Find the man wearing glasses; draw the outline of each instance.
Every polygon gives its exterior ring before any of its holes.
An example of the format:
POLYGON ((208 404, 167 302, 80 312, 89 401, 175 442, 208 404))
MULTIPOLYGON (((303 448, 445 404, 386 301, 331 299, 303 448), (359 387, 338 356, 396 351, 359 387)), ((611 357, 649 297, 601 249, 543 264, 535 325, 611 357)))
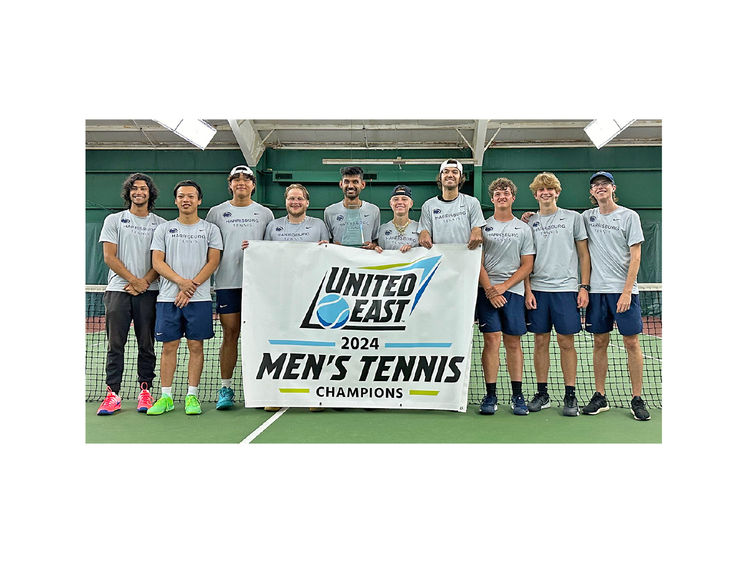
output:
POLYGON ((588 405, 582 409, 582 414, 593 415, 609 410, 604 391, 608 365, 608 348, 611 330, 615 321, 622 336, 628 359, 628 367, 632 390, 631 412, 636 420, 649 420, 650 416, 641 397, 643 362, 638 336, 642 331, 641 311, 636 280, 641 260, 641 244, 644 240, 639 215, 634 211, 617 204, 616 187, 612 173, 600 171, 593 174, 590 179, 590 198, 595 207, 582 213, 588 237, 588 245, 591 261, 591 272, 589 298, 584 328, 594 335, 593 362, 596 390, 588 405))
POLYGON ((247 165, 238 165, 233 168, 228 177, 228 190, 232 196, 231 199, 211 208, 205 219, 219 228, 223 241, 223 249, 220 264, 215 274, 216 306, 223 332, 223 337, 219 355, 221 378, 221 386, 216 406, 218 410, 230 409, 234 403, 234 392, 232 388, 232 378, 238 356, 238 341, 241 324, 241 297, 243 277, 243 250, 248 240, 262 240, 268 223, 274 219, 272 212, 266 207, 252 200, 252 195, 256 188, 256 177, 247 165))

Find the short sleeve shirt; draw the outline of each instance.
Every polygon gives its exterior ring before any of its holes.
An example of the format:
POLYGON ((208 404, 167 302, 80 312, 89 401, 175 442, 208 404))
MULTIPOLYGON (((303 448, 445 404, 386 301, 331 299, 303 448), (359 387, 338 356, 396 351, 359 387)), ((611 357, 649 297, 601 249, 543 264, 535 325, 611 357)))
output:
MULTIPOLYGON (((531 228, 525 223, 514 217, 511 221, 503 222, 497 220, 491 215, 483 228, 483 242, 484 264, 492 285, 503 283, 507 280, 519 269, 521 256, 535 254, 535 250, 531 228)), ((523 279, 507 291, 524 296, 524 284, 523 279)))
POLYGON ((533 271, 530 276, 531 288, 535 290, 550 292, 559 292, 578 291, 578 275, 579 265, 576 241, 588 239, 582 216, 577 212, 558 208, 553 215, 543 215, 536 213, 530 217, 528 224, 532 230, 536 251, 533 271))
MULTIPOLYGON (((619 293, 623 291, 631 258, 630 247, 644 241, 639 215, 634 211, 619 205, 613 212, 606 215, 602 214, 598 208, 586 210, 582 215, 588 236, 588 243, 591 260, 591 293, 619 293)), ((633 286, 632 294, 638 294, 637 281, 633 286)))
POLYGON ((419 222, 419 232, 427 229, 434 244, 456 243, 467 244, 470 238, 472 228, 486 225, 479 200, 466 194, 459 193, 456 199, 447 202, 438 197, 434 197, 426 201, 421 208, 421 214, 419 222))
MULTIPOLYGON (((342 202, 338 202, 327 207, 324 212, 324 221, 334 241, 340 242, 345 232, 346 224, 346 215, 347 211, 342 202)), ((360 209, 360 214, 363 231, 364 241, 373 241, 378 239, 380 222, 380 211, 377 206, 368 202, 362 201, 360 209)))
MULTIPOLYGON (((109 215, 105 219, 99 241, 112 243, 117 245, 117 256, 123 263, 129 272, 139 278, 143 278, 152 267, 150 247, 153 235, 158 225, 167 221, 161 217, 151 213, 144 217, 139 217, 126 210, 109 215)), ((107 291, 123 291, 128 282, 123 278, 110 269, 108 275, 107 291)), ((148 290, 157 291, 159 286, 157 280, 150 284, 148 290)))
MULTIPOLYGON (((176 219, 161 224, 154 233, 150 249, 164 252, 166 264, 180 276, 187 279, 193 279, 207 263, 208 248, 212 248, 220 250, 223 248, 220 230, 213 224, 201 219, 193 225, 184 225, 176 219)), ((158 302, 173 302, 179 292, 179 286, 161 275, 158 302)), ((198 287, 190 301, 195 302, 212 300, 209 283, 203 283, 198 287)))
POLYGON ((302 223, 298 224, 291 223, 287 216, 272 220, 267 226, 264 235, 264 240, 274 241, 295 242, 318 242, 322 240, 330 240, 329 232, 324 222, 318 218, 306 216, 302 223))
POLYGON ((385 250, 397 250, 406 244, 415 247, 419 246, 419 234, 418 236, 419 222, 411 220, 402 233, 400 233, 392 221, 388 222, 381 226, 379 233, 379 246, 385 250))
POLYGON ((215 224, 220 230, 224 245, 220 264, 214 275, 215 289, 222 289, 241 288, 243 281, 243 258, 244 254, 241 246, 243 240, 262 240, 268 223, 274 219, 272 211, 257 202, 241 207, 232 205, 229 200, 210 209, 206 217, 206 221, 215 224))

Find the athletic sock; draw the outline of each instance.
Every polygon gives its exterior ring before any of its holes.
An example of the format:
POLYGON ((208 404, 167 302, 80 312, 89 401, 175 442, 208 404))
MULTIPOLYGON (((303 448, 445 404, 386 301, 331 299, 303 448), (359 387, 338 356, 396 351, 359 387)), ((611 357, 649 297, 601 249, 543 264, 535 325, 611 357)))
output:
POLYGON ((566 384, 565 388, 565 392, 566 396, 574 396, 575 394, 575 386, 567 386, 566 384))
POLYGON ((224 379, 221 379, 221 386, 230 388, 232 383, 232 378, 228 378, 224 379))
POLYGON ((197 396, 197 393, 198 387, 194 386, 188 386, 187 396, 188 395, 193 395, 197 396))
POLYGON ((162 387, 162 395, 172 397, 172 387, 168 386, 170 387, 162 387))
POLYGON ((522 393, 522 381, 511 381, 512 393, 513 395, 517 395, 522 393))
POLYGON ((495 396, 496 394, 496 389, 497 383, 486 383, 486 389, 487 395, 491 396, 495 396))
POLYGON ((538 389, 538 393, 545 395, 549 394, 548 393, 548 384, 547 382, 541 383, 539 381, 537 385, 538 389))

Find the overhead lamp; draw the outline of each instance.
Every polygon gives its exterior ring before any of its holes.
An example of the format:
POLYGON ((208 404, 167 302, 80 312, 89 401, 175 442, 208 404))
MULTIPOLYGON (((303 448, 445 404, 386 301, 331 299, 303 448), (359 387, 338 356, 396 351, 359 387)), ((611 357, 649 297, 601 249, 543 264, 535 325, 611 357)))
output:
POLYGON ((600 149, 617 136, 625 129, 633 123, 636 119, 596 119, 587 125, 584 129, 585 132, 597 149, 600 149))
POLYGON ((217 132, 215 128, 201 119, 165 119, 163 120, 153 120, 164 127, 172 131, 190 143, 204 150, 217 132))

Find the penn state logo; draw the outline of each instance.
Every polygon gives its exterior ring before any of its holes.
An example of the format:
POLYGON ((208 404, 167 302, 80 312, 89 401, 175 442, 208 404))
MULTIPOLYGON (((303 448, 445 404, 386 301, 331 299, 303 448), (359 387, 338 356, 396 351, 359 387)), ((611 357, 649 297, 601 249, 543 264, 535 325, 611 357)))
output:
POLYGON ((122 223, 126 224, 131 222, 130 220, 126 218, 122 218, 121 221, 122 223))
POLYGON ((232 216, 232 213, 229 211, 225 212, 223 214, 224 219, 232 216))
POLYGON ((342 221, 344 218, 345 217, 341 214, 336 217, 337 222, 338 221, 342 221))
POLYGON ((274 229, 278 232, 282 231, 284 227, 278 226, 274 229))
POLYGON ((169 228, 169 233, 177 233, 178 231, 178 229, 176 228, 171 228, 170 230, 169 228))
POLYGON ((535 221, 532 225, 532 227, 536 227, 535 228, 539 226, 540 225, 539 221, 535 221))
POLYGON ((385 233, 386 237, 387 236, 391 235, 392 231, 390 230, 386 230, 385 233))
POLYGON ((592 215, 589 220, 591 221, 589 222, 594 222, 596 221, 596 217, 592 215))
POLYGON ((493 227, 485 227, 484 230, 486 232, 491 232, 493 229, 493 227))
POLYGON ((434 215, 442 213, 441 212, 441 210, 437 208, 433 210, 433 213, 434 215))

